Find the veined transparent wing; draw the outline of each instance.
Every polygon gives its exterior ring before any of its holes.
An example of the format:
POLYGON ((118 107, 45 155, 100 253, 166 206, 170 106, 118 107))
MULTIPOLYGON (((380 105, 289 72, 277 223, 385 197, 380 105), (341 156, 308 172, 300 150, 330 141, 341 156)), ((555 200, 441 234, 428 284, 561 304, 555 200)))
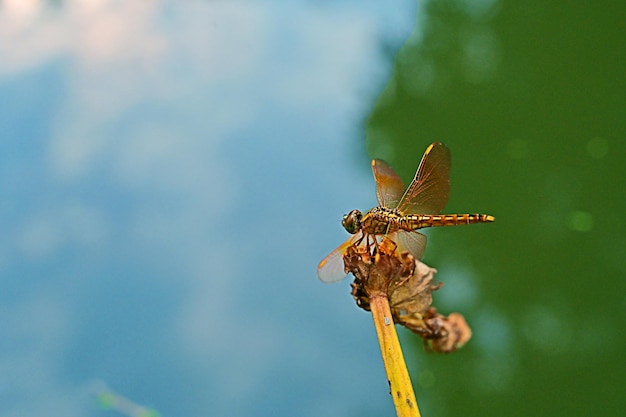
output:
POLYGON ((440 142, 435 142, 429 146, 425 152, 415 176, 399 203, 397 209, 404 214, 436 214, 441 212, 447 203, 450 192, 450 169, 451 163, 450 152, 446 145, 440 142))
POLYGON ((397 232, 397 238, 393 237, 391 239, 396 241, 398 245, 398 251, 401 252, 408 251, 417 260, 421 259, 425 250, 426 245, 427 241, 427 237, 423 234, 416 231, 407 231, 401 230, 397 232))
POLYGON ((360 239, 361 235, 360 233, 352 236, 328 255, 319 263, 317 272, 320 280, 326 283, 332 283, 340 281, 348 275, 345 271, 343 257, 348 248, 356 243, 360 239))
POLYGON ((379 206, 391 208, 396 208, 404 192, 404 185, 401 179, 391 167, 391 166, 382 160, 378 159, 372 161, 372 169, 377 187, 376 191, 378 203, 379 206))

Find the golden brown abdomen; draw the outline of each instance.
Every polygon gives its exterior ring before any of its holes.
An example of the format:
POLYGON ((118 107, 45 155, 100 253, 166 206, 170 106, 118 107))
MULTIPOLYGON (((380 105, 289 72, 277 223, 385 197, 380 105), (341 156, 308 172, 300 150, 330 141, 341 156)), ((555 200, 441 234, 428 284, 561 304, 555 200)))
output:
POLYGON ((447 226, 452 226, 470 224, 492 222, 496 219, 492 216, 483 214, 454 214, 428 215, 409 215, 402 218, 400 222, 400 228, 407 230, 414 230, 426 227, 447 226))

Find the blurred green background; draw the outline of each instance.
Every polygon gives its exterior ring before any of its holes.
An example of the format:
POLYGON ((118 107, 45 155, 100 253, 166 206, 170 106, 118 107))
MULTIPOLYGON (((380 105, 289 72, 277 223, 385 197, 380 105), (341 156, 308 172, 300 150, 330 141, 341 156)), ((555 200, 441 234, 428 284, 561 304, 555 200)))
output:
POLYGON ((444 141, 452 151, 452 192, 446 213, 489 213, 497 218, 494 224, 431 231, 424 261, 440 270, 437 277, 447 285, 435 295, 435 303, 445 314, 455 309, 465 315, 474 332, 474 338, 462 351, 446 356, 422 353, 418 337, 402 332, 423 416, 538 416, 623 415, 626 409, 626 344, 625 239, 624 231, 626 155, 626 6, 623 2, 461 1, 430 1, 421 17, 425 30, 416 32, 395 58, 394 75, 378 99, 367 123, 367 150, 371 157, 388 159, 408 182, 429 142, 444 141))
POLYGON ((424 261, 440 270, 437 278, 447 284, 435 296, 435 304, 443 313, 458 311, 465 315, 475 334, 467 347, 452 355, 425 354, 418 338, 405 331, 401 333, 423 416, 526 416, 623 415, 626 410, 626 369, 624 328, 626 323, 626 241, 624 226, 626 168, 626 6, 623 2, 455 1, 429 1, 419 28, 395 57, 393 75, 366 122, 368 156, 387 159, 407 182, 412 176, 428 143, 442 140, 452 151, 452 191, 447 213, 487 213, 497 217, 494 224, 431 231, 424 261))

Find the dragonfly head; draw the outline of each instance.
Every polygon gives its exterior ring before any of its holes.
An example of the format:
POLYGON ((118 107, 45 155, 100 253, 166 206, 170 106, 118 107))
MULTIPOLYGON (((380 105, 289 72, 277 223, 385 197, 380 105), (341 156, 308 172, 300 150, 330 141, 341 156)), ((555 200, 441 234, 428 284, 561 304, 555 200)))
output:
POLYGON ((351 234, 356 234, 361 228, 361 223, 362 213, 358 210, 353 210, 347 214, 343 216, 342 222, 343 228, 351 234))

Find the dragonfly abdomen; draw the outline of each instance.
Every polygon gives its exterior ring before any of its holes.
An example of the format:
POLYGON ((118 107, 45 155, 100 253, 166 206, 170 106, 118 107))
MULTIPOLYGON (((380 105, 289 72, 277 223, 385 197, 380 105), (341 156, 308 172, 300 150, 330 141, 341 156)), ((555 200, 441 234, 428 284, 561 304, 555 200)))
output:
POLYGON ((423 215, 408 215, 403 217, 400 221, 400 228, 406 230, 414 230, 426 227, 447 226, 452 226, 469 224, 493 222, 495 219, 492 215, 478 214, 451 214, 433 215, 425 214, 423 215))

